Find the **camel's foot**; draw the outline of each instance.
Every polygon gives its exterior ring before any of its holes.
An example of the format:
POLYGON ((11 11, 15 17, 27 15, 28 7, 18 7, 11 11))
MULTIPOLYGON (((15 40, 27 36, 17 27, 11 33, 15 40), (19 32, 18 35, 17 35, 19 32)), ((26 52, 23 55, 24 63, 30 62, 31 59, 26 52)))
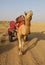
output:
POLYGON ((19 55, 23 55, 24 48, 21 49, 19 48, 18 47, 19 51, 19 55))
POLYGON ((19 55, 23 55, 22 54, 21 48, 18 48, 19 52, 19 55))
POLYGON ((21 56, 23 54, 22 51, 19 51, 19 55, 21 56))

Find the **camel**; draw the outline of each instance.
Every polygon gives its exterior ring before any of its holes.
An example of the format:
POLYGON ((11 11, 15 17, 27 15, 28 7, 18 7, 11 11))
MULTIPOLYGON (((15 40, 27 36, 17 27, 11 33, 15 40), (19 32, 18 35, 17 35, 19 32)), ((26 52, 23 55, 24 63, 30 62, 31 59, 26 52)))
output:
POLYGON ((18 28, 17 33, 18 40, 19 44, 19 55, 22 55, 24 50, 24 46, 25 40, 24 40, 26 36, 30 33, 30 28, 31 24, 30 20, 31 22, 32 18, 33 13, 31 9, 30 11, 26 12, 24 12, 25 22, 25 24, 23 24, 18 28))

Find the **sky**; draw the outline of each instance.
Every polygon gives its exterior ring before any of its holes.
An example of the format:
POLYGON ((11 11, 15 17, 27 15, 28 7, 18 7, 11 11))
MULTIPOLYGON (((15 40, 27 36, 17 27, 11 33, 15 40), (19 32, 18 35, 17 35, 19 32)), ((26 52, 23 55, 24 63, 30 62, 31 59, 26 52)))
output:
POLYGON ((0 0, 0 20, 4 20, 2 21, 9 20, 15 20, 17 16, 18 17, 20 15, 24 15, 24 12, 27 11, 32 10, 33 12, 32 23, 33 21, 36 22, 45 22, 45 0, 0 0))

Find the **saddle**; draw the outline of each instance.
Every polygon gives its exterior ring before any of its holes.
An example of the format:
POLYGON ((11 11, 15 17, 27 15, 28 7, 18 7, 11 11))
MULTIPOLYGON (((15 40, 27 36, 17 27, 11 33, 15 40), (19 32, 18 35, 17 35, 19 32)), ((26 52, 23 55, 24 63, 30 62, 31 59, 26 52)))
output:
POLYGON ((22 15, 16 18, 16 26, 18 29, 21 25, 25 24, 25 17, 22 15))

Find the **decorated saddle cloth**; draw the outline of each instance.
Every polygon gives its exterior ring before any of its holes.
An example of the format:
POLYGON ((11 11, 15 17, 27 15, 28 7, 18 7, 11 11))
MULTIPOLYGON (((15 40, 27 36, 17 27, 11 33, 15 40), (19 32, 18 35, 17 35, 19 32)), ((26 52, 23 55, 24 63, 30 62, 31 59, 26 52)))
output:
POLYGON ((23 22, 25 21, 20 21, 17 25, 18 28, 25 23, 23 22))
POLYGON ((24 16, 22 15, 16 18, 16 22, 18 29, 21 25, 25 24, 24 16))

